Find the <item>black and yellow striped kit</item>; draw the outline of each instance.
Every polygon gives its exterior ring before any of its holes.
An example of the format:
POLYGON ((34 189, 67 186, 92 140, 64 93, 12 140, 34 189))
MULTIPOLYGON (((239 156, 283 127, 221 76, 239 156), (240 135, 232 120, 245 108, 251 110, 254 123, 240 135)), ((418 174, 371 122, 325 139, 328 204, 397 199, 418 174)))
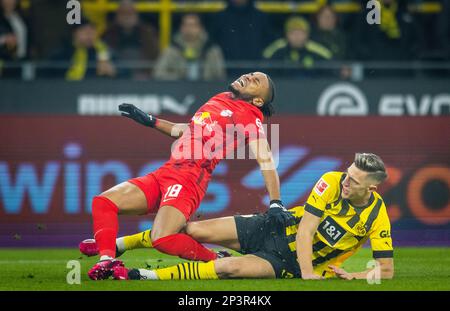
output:
MULTIPOLYGON (((345 172, 327 172, 316 184, 307 200, 305 205, 295 207, 290 210, 299 222, 306 211, 322 219, 313 240, 313 264, 315 272, 326 277, 334 276, 327 265, 339 265, 358 250, 369 238, 374 258, 388 258, 393 257, 393 247, 390 233, 391 228, 385 204, 378 192, 373 192, 368 203, 364 206, 358 207, 354 206, 347 200, 341 198, 341 184, 345 177, 345 172)), ((291 252, 296 252, 296 243, 297 225, 286 227, 286 234, 291 252)))

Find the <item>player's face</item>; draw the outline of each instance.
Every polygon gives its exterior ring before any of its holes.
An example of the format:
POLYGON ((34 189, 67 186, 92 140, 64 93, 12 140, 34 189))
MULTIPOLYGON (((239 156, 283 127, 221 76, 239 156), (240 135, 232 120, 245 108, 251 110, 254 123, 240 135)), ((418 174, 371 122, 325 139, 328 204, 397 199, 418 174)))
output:
POLYGON ((268 77, 264 73, 260 72, 254 72, 252 73, 244 74, 236 80, 229 85, 235 95, 237 95, 241 98, 246 100, 261 99, 251 102, 257 106, 261 106, 264 104, 263 99, 267 93, 270 86, 269 85, 268 77))
POLYGON ((347 199, 356 201, 356 202, 360 201, 366 197, 369 191, 370 181, 367 177, 367 173, 359 169, 353 164, 347 169, 346 176, 342 183, 342 191, 341 195, 343 199, 347 199))

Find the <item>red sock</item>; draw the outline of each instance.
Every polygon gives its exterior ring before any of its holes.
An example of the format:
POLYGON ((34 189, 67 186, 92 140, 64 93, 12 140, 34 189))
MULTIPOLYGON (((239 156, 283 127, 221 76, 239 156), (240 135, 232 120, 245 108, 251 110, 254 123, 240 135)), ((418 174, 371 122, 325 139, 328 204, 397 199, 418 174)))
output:
POLYGON ((93 198, 92 208, 94 239, 95 239, 99 249, 99 255, 101 256, 106 255, 115 258, 116 246, 116 239, 118 231, 118 207, 112 201, 105 197, 101 196, 97 196, 93 198))
POLYGON ((199 260, 207 262, 208 261, 214 260, 218 257, 216 253, 206 248, 201 244, 186 234, 179 233, 160 238, 153 242, 153 247, 158 250, 164 253, 171 255, 178 256, 184 259, 193 260, 199 260))

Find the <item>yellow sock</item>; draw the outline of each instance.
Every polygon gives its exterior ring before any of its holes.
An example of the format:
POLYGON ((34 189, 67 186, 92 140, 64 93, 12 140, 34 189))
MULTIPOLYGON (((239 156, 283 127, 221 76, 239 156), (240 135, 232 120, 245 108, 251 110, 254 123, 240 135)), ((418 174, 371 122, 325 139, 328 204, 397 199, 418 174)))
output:
POLYGON ((122 237, 123 240, 123 245, 125 249, 125 250, 129 250, 143 248, 152 248, 152 242, 150 237, 151 229, 132 235, 122 237))
POLYGON ((154 270, 160 280, 195 280, 199 279, 201 280, 214 279, 218 279, 218 277, 215 270, 214 261, 210 261, 206 263, 202 262, 188 262, 165 268, 162 268, 154 270))

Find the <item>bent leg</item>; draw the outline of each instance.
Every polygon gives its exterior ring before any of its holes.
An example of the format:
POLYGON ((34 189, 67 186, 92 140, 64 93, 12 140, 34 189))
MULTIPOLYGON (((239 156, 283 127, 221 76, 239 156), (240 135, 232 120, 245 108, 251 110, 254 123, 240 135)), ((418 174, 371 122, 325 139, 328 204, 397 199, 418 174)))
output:
POLYGON ((222 258, 215 261, 215 271, 220 279, 229 278, 276 278, 275 272, 270 262, 262 258, 258 257, 254 255, 246 255, 239 257, 232 257, 222 258))
POLYGON ((238 251, 240 250, 240 247, 235 220, 233 216, 229 217, 225 217, 206 220, 202 221, 192 222, 188 222, 184 230, 186 234, 190 236, 194 239, 201 243, 207 243, 214 244, 222 246, 238 251))
POLYGON ((186 218, 183 213, 176 208, 172 206, 162 206, 158 211, 154 220, 151 232, 151 238, 153 242, 161 238, 180 232, 186 224, 186 218))
POLYGON ((94 239, 96 240, 101 258, 114 258, 116 254, 116 238, 118 230, 118 214, 145 214, 147 210, 147 202, 144 194, 138 187, 128 182, 124 182, 110 189, 98 196, 94 197, 92 205, 92 211, 94 235, 94 239))
POLYGON ((239 257, 231 257, 218 259, 214 261, 210 261, 205 263, 199 262, 189 262, 181 263, 177 265, 153 270, 143 269, 138 269, 138 277, 132 279, 159 280, 204 280, 234 278, 275 278, 275 272, 271 264, 266 260, 253 255, 246 255, 239 257))
MULTIPOLYGON (((239 242, 235 218, 232 216, 225 217, 193 222, 188 222, 181 231, 200 243, 206 243, 218 245, 237 251, 240 251, 241 247, 239 242)), ((156 227, 154 224, 153 229, 144 231, 136 234, 122 237, 117 239, 117 243, 119 250, 124 251, 141 248, 153 248, 151 234, 156 228, 158 232, 154 234, 157 238, 167 236, 173 231, 168 230, 168 227, 160 226, 156 227)), ((163 217, 161 213, 158 217, 159 218, 163 217)))
POLYGON ((119 214, 124 215, 142 215, 146 214, 148 210, 147 201, 146 197, 143 191, 137 186, 129 182, 124 182, 119 184, 104 192, 100 195, 107 198, 115 204, 118 208, 119 214))
POLYGON ((208 261, 216 259, 217 255, 212 251, 206 248, 191 237, 183 233, 179 233, 186 224, 186 216, 178 209, 172 206, 162 206, 156 216, 151 233, 151 238, 153 242, 153 247, 158 250, 164 253, 190 260, 195 260, 208 261))

